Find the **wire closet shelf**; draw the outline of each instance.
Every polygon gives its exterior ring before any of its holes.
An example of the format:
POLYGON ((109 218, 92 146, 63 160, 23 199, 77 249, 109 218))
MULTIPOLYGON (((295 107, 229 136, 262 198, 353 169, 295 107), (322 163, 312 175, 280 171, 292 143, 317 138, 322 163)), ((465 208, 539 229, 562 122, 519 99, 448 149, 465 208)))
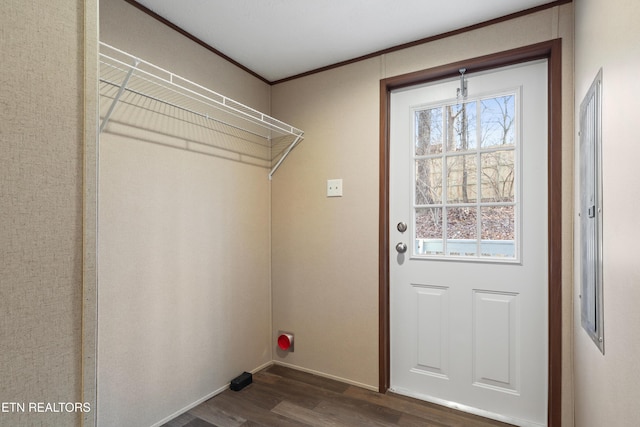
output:
POLYGON ((251 158, 256 164, 267 163, 270 179, 291 151, 302 141, 304 132, 290 125, 180 76, 100 41, 100 79, 101 115, 100 133, 105 130, 110 121, 127 120, 131 123, 133 115, 131 108, 155 114, 160 114, 206 131, 208 141, 212 140, 211 133, 222 134, 225 138, 217 138, 213 146, 246 158, 251 158), (128 111, 117 113, 122 106, 128 107, 128 111))

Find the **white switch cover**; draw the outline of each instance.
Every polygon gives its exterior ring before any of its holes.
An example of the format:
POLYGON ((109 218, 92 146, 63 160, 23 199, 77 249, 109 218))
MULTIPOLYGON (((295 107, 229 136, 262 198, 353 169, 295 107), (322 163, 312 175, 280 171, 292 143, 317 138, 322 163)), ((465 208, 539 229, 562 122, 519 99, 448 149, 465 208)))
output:
POLYGON ((331 179, 327 181, 327 197, 342 197, 343 193, 342 188, 342 179, 331 179))

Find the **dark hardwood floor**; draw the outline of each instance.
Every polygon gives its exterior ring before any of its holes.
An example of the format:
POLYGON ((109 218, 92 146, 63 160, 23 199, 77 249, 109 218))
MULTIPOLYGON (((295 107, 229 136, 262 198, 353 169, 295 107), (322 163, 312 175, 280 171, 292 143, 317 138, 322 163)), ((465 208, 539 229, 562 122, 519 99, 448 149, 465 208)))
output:
POLYGON ((261 426, 339 426, 352 427, 363 426, 482 427, 511 426, 504 423, 494 421, 391 393, 381 394, 340 382, 275 365, 253 375, 253 383, 239 392, 228 390, 212 398, 166 424, 162 427, 261 426))

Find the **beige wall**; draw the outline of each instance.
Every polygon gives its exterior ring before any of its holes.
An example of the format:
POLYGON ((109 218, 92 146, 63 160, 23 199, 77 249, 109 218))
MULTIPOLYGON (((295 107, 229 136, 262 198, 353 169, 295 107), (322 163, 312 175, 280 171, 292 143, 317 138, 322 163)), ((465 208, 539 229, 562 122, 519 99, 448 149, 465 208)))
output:
MULTIPOLYGON (((28 2, 10 0, 3 2, 0 26, 2 72, 0 78, 0 235, 0 402, 79 402, 83 401, 81 361, 83 248, 83 136, 84 32, 96 31, 96 24, 85 27, 84 18, 85 6, 89 14, 94 1, 28 2)), ((80 422, 81 414, 22 414, 0 413, 0 425, 74 425, 80 422)))
POLYGON ((184 36, 122 0, 100 0, 100 40, 188 79, 268 114, 269 112, 270 86, 249 74, 184 36))
MULTIPOLYGON (((576 426, 640 426, 640 411, 638 404, 640 397, 640 366, 637 361, 640 350, 640 312, 637 307, 640 300, 640 266, 634 256, 635 243, 640 237, 636 214, 640 197, 638 169, 634 155, 640 154, 635 114, 639 108, 640 88, 636 78, 640 66, 640 32, 637 25, 640 14, 640 4, 634 0, 582 0, 576 2, 575 102, 577 115, 580 104, 599 69, 603 68, 603 121, 602 125, 604 254, 604 317, 605 355, 601 354, 581 327, 579 308, 579 268, 576 268, 575 367, 575 398, 576 426)), ((579 122, 576 115, 576 136, 579 122)))
MULTIPOLYGON (((232 378, 245 371, 251 371, 271 361, 270 216, 270 185, 267 168, 221 158, 225 154, 202 144, 212 134, 163 116, 124 106, 114 116, 100 137, 98 203, 98 426, 145 426, 165 421, 224 388, 232 378)), ((102 0, 100 10, 100 40, 268 113, 270 87, 121 0, 102 0)))
POLYGON ((305 130, 305 140, 291 155, 274 179, 272 189, 272 242, 273 333, 280 329, 296 332, 295 353, 284 355, 275 353, 276 361, 374 388, 378 386, 378 215, 379 79, 560 37, 563 41, 563 189, 565 196, 563 224, 563 290, 565 297, 563 304, 563 418, 566 425, 572 425, 571 331, 572 317, 572 223, 573 97, 572 86, 573 22, 572 5, 568 4, 511 21, 418 46, 277 85, 272 90, 272 114, 305 130), (344 198, 326 198, 326 179, 344 178, 344 198))
MULTIPOLYGON (((223 338, 233 351, 217 351, 214 374, 206 378, 200 392, 230 378, 223 372, 237 368, 232 360, 249 338, 253 340, 255 363, 272 360, 272 337, 279 328, 296 331, 296 352, 285 357, 274 351, 276 360, 373 388, 378 382, 377 361, 378 83, 381 78, 562 36, 564 42, 564 195, 572 193, 573 94, 572 89, 572 4, 538 14, 281 84, 272 89, 155 22, 121 1, 103 0, 100 12, 103 39, 266 112, 272 103, 273 115, 306 130, 306 139, 275 174, 272 189, 272 266, 273 323, 263 303, 256 307, 260 313, 241 317, 239 326, 233 311, 217 312, 213 335, 229 333, 223 326, 233 325, 233 338, 223 338), (344 198, 326 199, 325 186, 328 178, 344 178, 344 198)), ((3 124, 0 156, 1 220, 0 321, 0 401, 35 401, 81 400, 82 220, 82 43, 83 18, 90 28, 93 20, 83 17, 84 2, 27 3, 10 0, 3 8, 0 28, 4 71, 0 74, 3 124)), ((576 425, 604 425, 613 419, 621 419, 620 425, 638 424, 632 405, 638 398, 633 359, 637 351, 638 316, 630 305, 638 299, 633 287, 638 274, 622 250, 634 236, 623 202, 634 198, 618 196, 610 189, 624 180, 629 144, 622 150, 605 149, 605 207, 605 212, 606 296, 607 357, 600 356, 576 327, 576 425)), ((615 7, 605 7, 604 1, 584 0, 577 7, 577 102, 600 65, 605 65, 605 95, 633 102, 626 84, 637 54, 637 37, 628 39, 638 7, 632 0, 616 0, 615 7)), ((229 176, 244 180, 253 204, 264 206, 269 193, 253 168, 244 164, 233 168, 184 152, 174 165, 156 145, 131 145, 121 137, 111 136, 105 159, 115 166, 120 161, 156 159, 170 168, 196 167, 199 178, 215 181, 219 178, 207 165, 216 164, 229 176)), ((573 326, 571 293, 572 198, 567 197, 564 208, 564 382, 563 425, 573 425, 571 363, 573 326)), ((127 169, 137 181, 134 193, 117 194, 126 185, 115 169, 106 168, 111 196, 119 202, 144 203, 151 199, 144 186, 153 176, 162 177, 155 164, 143 164, 127 169)), ((239 248, 241 267, 259 265, 255 278, 246 272, 239 277, 259 282, 236 293, 217 295, 215 303, 254 302, 259 294, 269 302, 268 286, 259 275, 270 273, 264 258, 245 260, 239 248)), ((625 106, 605 115, 605 141, 633 141, 625 106)), ((1 414, 1 421, 12 424, 74 425, 79 416, 52 415, 23 417, 1 414)), ((119 228, 117 206, 109 205, 107 227, 119 228)), ((161 323, 182 318, 173 312, 155 313, 161 323)), ((137 232, 147 206, 128 220, 137 232)), ((259 246, 265 244, 263 217, 253 227, 260 231, 259 246)), ((185 188, 193 176, 184 181, 167 180, 165 184, 185 188)), ((187 196, 190 207, 205 196, 200 193, 187 196)), ((242 225, 252 223, 257 216, 240 215, 242 225)), ((119 259, 112 271, 119 274, 124 261, 119 259)), ((215 213, 214 203, 209 200, 205 213, 215 213)), ((229 213, 241 212, 246 205, 242 202, 229 213)), ((228 192, 218 188, 216 196, 229 197, 228 192)), ((224 270, 223 279, 229 279, 231 270, 224 270)), ((158 222, 165 228, 167 217, 158 222)))
POLYGON ((295 335, 295 352, 285 355, 275 354, 275 360, 377 389, 378 257, 378 114, 381 59, 376 58, 276 86, 273 91, 273 110, 285 120, 305 130, 305 139, 289 156, 272 181, 273 323, 274 335, 279 330, 293 331, 295 335), (326 180, 342 177, 344 197, 326 198, 326 180))

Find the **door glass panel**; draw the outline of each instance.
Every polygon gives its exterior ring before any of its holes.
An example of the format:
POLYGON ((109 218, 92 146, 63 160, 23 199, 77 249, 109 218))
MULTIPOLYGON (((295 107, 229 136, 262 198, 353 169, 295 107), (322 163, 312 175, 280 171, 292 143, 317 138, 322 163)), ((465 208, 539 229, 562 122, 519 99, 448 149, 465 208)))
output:
POLYGON ((511 95, 501 96, 481 100, 480 113, 481 117, 480 122, 480 126, 482 130, 481 139, 481 148, 504 146, 512 146, 516 143, 515 136, 515 97, 512 93, 511 95))
POLYGON ((515 191, 514 184, 514 179, 515 167, 514 160, 515 150, 500 150, 481 154, 481 192, 482 202, 514 202, 515 191))
POLYGON ((446 228, 447 234, 447 245, 446 249, 447 255, 456 256, 477 256, 477 211, 476 207, 460 207, 458 208, 450 208, 446 209, 446 216, 447 224, 446 228))
POLYGON ((415 154, 418 156, 433 154, 442 152, 443 134, 443 111, 441 107, 415 111, 415 154))
POLYGON ((480 256, 485 257, 492 257, 513 258, 515 255, 515 210, 513 205, 509 206, 493 206, 481 207, 481 251, 480 256))
POLYGON ((415 210, 415 225, 416 235, 415 252, 419 254, 428 255, 443 255, 443 215, 442 208, 419 208, 415 210))
POLYGON ((477 178, 476 155, 459 155, 447 157, 447 203, 474 203, 477 198, 477 178))
POLYGON ((419 159, 415 161, 415 201, 416 205, 423 205, 440 204, 442 201, 442 158, 435 158, 419 159))
POLYGON ((517 92, 473 99, 464 103, 446 104, 413 110, 414 203, 415 221, 415 236, 414 255, 476 258, 504 260, 517 258, 516 206, 519 168, 517 157, 518 143, 518 121, 517 92))
POLYGON ((445 107, 447 120, 447 151, 462 151, 471 150, 476 148, 476 117, 477 101, 460 104, 449 105, 445 107))

